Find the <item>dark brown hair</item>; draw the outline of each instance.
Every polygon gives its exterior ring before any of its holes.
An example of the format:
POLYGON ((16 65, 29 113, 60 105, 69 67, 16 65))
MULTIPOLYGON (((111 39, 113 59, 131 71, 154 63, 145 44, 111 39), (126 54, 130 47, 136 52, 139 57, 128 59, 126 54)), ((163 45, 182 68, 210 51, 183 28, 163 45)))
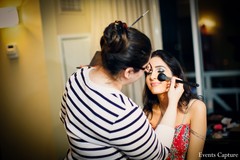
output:
POLYGON ((151 52, 152 49, 150 39, 144 34, 138 30, 134 28, 128 28, 126 24, 120 21, 116 21, 108 25, 104 31, 100 41, 101 49, 102 62, 102 66, 107 70, 108 70, 110 74, 114 76, 116 75, 121 71, 129 67, 133 67, 136 72, 145 64, 148 62, 151 52))

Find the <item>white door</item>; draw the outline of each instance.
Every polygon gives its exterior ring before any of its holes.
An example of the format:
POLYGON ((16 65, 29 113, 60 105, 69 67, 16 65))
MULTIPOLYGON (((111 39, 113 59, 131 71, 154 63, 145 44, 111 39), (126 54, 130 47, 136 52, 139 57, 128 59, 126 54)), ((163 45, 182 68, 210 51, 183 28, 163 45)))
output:
POLYGON ((91 56, 90 51, 90 36, 86 34, 82 35, 75 35, 59 36, 60 49, 62 60, 62 65, 64 82, 66 82, 68 78, 72 73, 76 71, 76 67, 77 67, 81 65, 85 65, 89 64, 91 56))

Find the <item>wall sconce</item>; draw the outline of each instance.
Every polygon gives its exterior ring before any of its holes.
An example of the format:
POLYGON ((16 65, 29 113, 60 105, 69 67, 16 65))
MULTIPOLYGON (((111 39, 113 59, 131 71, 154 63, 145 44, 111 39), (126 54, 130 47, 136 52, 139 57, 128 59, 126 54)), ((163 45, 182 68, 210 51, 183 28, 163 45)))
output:
POLYGON ((4 28, 16 26, 19 22, 19 19, 17 9, 16 7, 3 7, 5 8, 0 8, 0 28, 4 28))
POLYGON ((199 24, 200 28, 202 31, 203 32, 206 34, 213 34, 215 30, 216 24, 215 20, 213 18, 203 17, 199 20, 199 24))

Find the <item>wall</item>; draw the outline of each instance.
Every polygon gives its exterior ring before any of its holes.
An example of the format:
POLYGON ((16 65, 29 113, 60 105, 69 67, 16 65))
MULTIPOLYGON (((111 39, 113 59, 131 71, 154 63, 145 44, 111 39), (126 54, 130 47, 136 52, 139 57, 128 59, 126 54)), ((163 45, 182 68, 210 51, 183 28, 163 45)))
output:
POLYGON ((0 160, 14 160, 18 159, 35 160, 51 160, 56 159, 56 153, 54 144, 53 125, 49 95, 49 89, 47 69, 44 52, 44 46, 42 34, 42 26, 40 13, 39 0, 0 0, 0 7, 14 6, 18 7, 20 22, 18 25, 10 28, 4 28, 0 29, 0 95, 1 99, 0 104, 0 126, 1 130, 0 135, 0 141, 1 145, 0 156, 0 160), (19 59, 9 60, 6 53, 6 45, 13 42, 16 43, 19 53, 19 59))
POLYGON ((60 13, 58 9, 58 5, 59 5, 57 0, 52 1, 46 0, 41 0, 40 3, 41 12, 42 20, 43 34, 44 48, 45 60, 47 69, 48 79, 47 77, 48 84, 49 96, 51 109, 53 128, 54 139, 57 156, 57 160, 61 158, 66 154, 68 145, 67 143, 66 134, 60 121, 59 116, 61 98, 64 87, 62 64, 60 50, 60 45, 58 41, 58 37, 62 35, 69 35, 86 33, 90 32, 89 12, 88 5, 84 3, 83 12, 76 14, 69 14, 60 13))

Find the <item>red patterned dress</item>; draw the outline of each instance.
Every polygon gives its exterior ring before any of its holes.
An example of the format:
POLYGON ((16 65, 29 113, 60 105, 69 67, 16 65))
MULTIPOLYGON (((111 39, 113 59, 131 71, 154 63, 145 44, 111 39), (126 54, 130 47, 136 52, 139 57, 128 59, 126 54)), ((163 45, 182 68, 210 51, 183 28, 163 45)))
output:
POLYGON ((189 144, 190 132, 190 125, 188 124, 181 124, 175 127, 175 133, 172 146, 171 145, 170 153, 167 159, 168 160, 183 160, 185 159, 189 144))

